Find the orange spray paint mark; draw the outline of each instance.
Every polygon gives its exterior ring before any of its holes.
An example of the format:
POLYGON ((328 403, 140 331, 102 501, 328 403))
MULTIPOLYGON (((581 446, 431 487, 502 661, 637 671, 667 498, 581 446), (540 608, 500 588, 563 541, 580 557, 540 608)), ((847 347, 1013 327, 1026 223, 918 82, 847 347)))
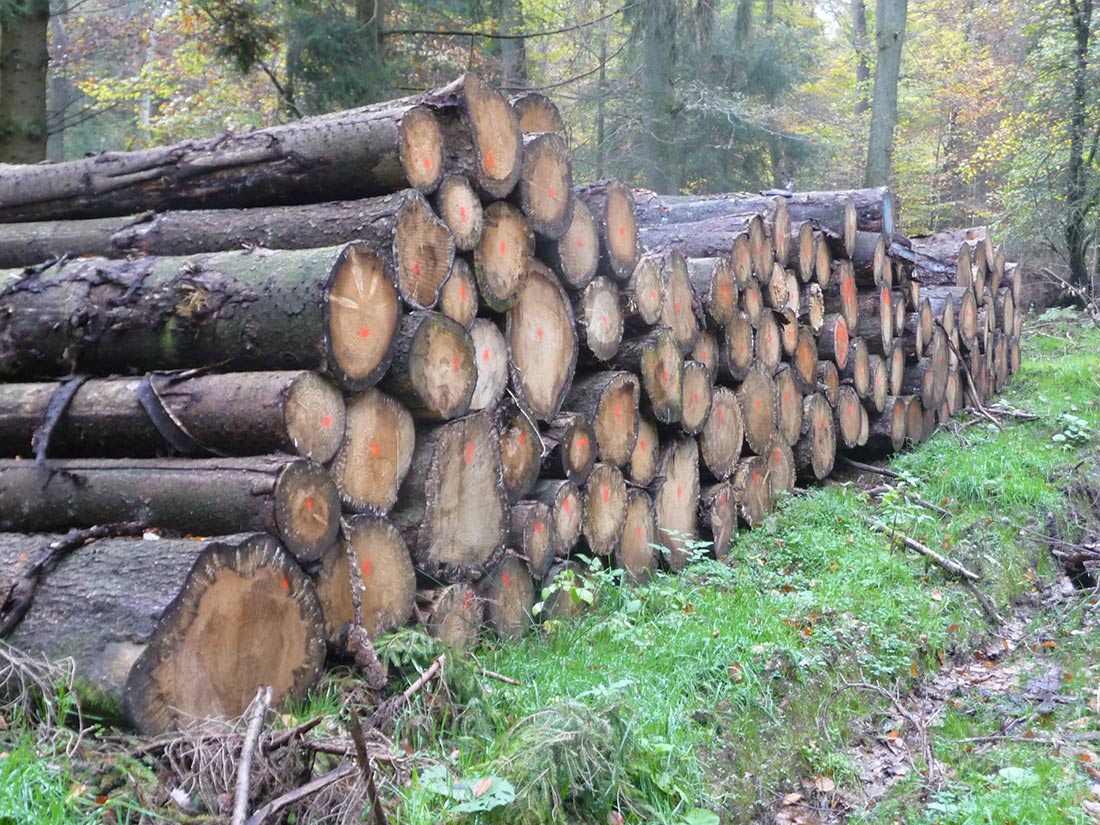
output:
POLYGON ((321 422, 322 428, 327 428, 331 427, 332 423, 332 418, 329 416, 323 416, 321 422))
POLYGON ((548 190, 548 196, 551 200, 555 198, 555 190, 552 186, 548 190))
POLYGON ((616 406, 615 411, 616 420, 621 421, 622 419, 622 411, 621 407, 617 407, 616 406))
POLYGON ((376 442, 372 442, 370 446, 370 453, 372 457, 377 457, 380 452, 379 446, 376 442))
POLYGON ((759 410, 762 409, 762 402, 758 399, 757 398, 754 402, 755 409, 759 410))
POLYGON ((758 470, 754 469, 752 472, 752 480, 755 482, 759 480, 759 474, 758 470))
POLYGON ((620 237, 625 237, 626 232, 625 227, 620 226, 622 227, 619 228, 619 233, 620 237))
POLYGON ((605 503, 609 502, 609 489, 605 484, 601 489, 602 498, 605 503))
POLYGON ((675 301, 674 306, 674 313, 679 313, 680 311, 680 303, 675 301))
POLYGON ((460 285, 460 297, 462 301, 467 301, 467 294, 465 284, 460 285))
POLYGON ((544 333, 542 328, 541 327, 536 329, 536 335, 537 339, 541 341, 543 339, 544 333))
POLYGON ((371 561, 367 559, 362 562, 361 569, 363 575, 370 575, 372 568, 371 561))
POLYGON ((544 529, 542 522, 536 522, 534 526, 534 530, 536 534, 542 534, 544 529))
POLYGON ((467 210, 463 205, 460 209, 460 220, 464 222, 467 220, 467 210))
POLYGON ((682 497, 683 489, 681 485, 678 485, 676 489, 676 493, 677 497, 682 497))
POLYGON ((721 407, 719 407, 717 411, 717 416, 718 422, 719 424, 723 423, 723 411, 721 407))
POLYGON ((651 290, 650 293, 650 297, 655 300, 657 297, 657 293, 655 290, 651 290))
POLYGON ((499 251, 502 256, 506 253, 506 242, 502 241, 499 244, 499 251))
POLYGON ((432 167, 432 160, 428 157, 423 157, 423 163, 425 170, 430 170, 432 167))
POLYGON ((501 578, 502 585, 505 587, 510 587, 510 578, 507 572, 503 572, 501 578))
POLYGON ((361 326, 359 330, 359 336, 364 339, 369 338, 369 330, 367 326, 361 326))
POLYGON ((518 436, 518 441, 521 445, 522 444, 526 442, 526 435, 524 432, 520 432, 518 436))
POLYGON ((646 439, 641 439, 640 442, 640 447, 644 452, 647 448, 646 443, 646 439))
POLYGON ((288 577, 284 576, 281 583, 282 589, 288 591, 290 588, 290 583, 288 577))
POLYGON ((312 497, 306 497, 305 502, 305 506, 307 510, 312 511, 313 509, 313 501, 312 497))
POLYGON ((578 238, 577 241, 577 245, 578 249, 583 249, 584 243, 582 238, 578 238))
POLYGON ((421 269, 420 265, 418 261, 414 261, 412 267, 412 271, 415 277, 420 275, 421 269))
POLYGON ((720 498, 720 502, 724 507, 727 503, 727 498, 726 494, 723 493, 720 498))
POLYGON ((452 365, 455 372, 459 372, 459 359, 457 355, 452 357, 452 365))
POLYGON ((487 348, 483 350, 482 357, 483 361, 487 363, 491 361, 491 355, 490 350, 487 348))
POLYGON ((643 529, 640 525, 636 530, 636 535, 638 539, 644 539, 644 534, 643 529))
POLYGON ((568 516, 572 514, 572 506, 570 498, 566 498, 563 502, 563 508, 568 516))
POLYGON ((577 446, 581 447, 585 447, 587 444, 587 437, 583 435, 577 439, 577 446))
POLYGON ((486 158, 486 168, 491 171, 493 170, 495 163, 494 157, 493 157, 492 153, 489 153, 486 158))
POLYGON ((474 446, 472 441, 469 441, 466 446, 465 459, 466 463, 468 464, 472 463, 474 452, 474 446))
POLYGON ((603 314, 601 320, 604 328, 609 328, 609 319, 607 314, 603 314))

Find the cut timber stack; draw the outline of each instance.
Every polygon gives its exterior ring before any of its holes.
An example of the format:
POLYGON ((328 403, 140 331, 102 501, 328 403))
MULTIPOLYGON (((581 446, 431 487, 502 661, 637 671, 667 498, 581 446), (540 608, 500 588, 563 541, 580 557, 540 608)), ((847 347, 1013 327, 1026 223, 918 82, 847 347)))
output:
MULTIPOLYGON (((346 656, 355 621, 372 637, 415 619, 449 645, 472 645, 484 626, 510 640, 529 626, 537 594, 560 576, 584 575, 577 554, 601 555, 636 582, 685 565, 701 545, 724 559, 738 525, 756 526, 796 483, 827 478, 841 453, 878 456, 922 440, 970 401, 985 401, 1019 367, 1019 268, 1005 261, 984 227, 911 240, 897 233, 897 205, 889 190, 664 196, 611 181, 575 182, 561 114, 545 96, 529 94, 510 102, 478 76, 467 76, 422 95, 249 133, 64 163, 0 167, 0 312, 0 516, 0 633, 35 655, 74 657, 81 695, 104 714, 149 732, 180 726, 193 717, 239 713, 261 683, 274 685, 278 698, 302 698, 328 655, 346 656)), ((542 615, 558 619, 578 612, 566 589, 553 590, 542 615)))

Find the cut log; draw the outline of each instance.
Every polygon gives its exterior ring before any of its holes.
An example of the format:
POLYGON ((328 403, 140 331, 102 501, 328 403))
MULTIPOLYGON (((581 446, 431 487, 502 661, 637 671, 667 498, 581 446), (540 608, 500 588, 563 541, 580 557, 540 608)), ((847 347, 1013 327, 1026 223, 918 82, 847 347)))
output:
POLYGON ((657 521, 659 539, 666 564, 673 571, 681 571, 689 559, 697 538, 697 511, 700 488, 698 446, 693 438, 684 438, 667 445, 663 449, 655 485, 652 491, 657 521))
POLYGON ((501 404, 495 414, 495 423, 500 436, 501 457, 505 490, 509 501, 514 502, 526 496, 538 481, 544 447, 538 430, 531 417, 512 402, 501 404))
POLYGON ((755 360, 761 364, 769 371, 774 373, 779 366, 783 355, 782 336, 777 318, 781 317, 773 310, 768 309, 764 312, 758 325, 755 338, 755 348, 754 352, 755 360))
POLYGON ((533 259, 529 264, 526 278, 517 295, 517 300, 507 315, 506 334, 510 357, 509 363, 513 388, 520 402, 538 420, 549 421, 557 414, 572 383, 577 357, 577 335, 573 311, 567 296, 554 273, 533 259))
POLYGON ((0 530, 38 532, 132 521, 191 535, 217 535, 257 529, 280 536, 288 550, 300 560, 316 560, 335 542, 339 525, 340 503, 336 486, 324 468, 308 460, 275 455, 271 457, 199 459, 77 459, 53 461, 41 466, 26 460, 0 460, 0 530))
POLYGON ((907 405, 903 399, 897 396, 888 396, 880 414, 870 416, 869 438, 861 451, 875 457, 902 450, 906 439, 906 423, 907 405))
POLYGON ((494 569, 477 584, 477 591, 485 606, 485 622, 495 635, 506 641, 518 641, 525 636, 532 623, 532 609, 535 603, 535 587, 524 561, 511 554, 507 554, 494 569))
POLYGON ((712 382, 716 379, 720 360, 717 336, 709 330, 703 330, 692 349, 689 360, 695 361, 704 365, 707 369, 712 382))
POLYGON ((832 361, 819 361, 816 373, 816 391, 823 393, 830 404, 835 406, 839 397, 840 378, 838 370, 832 361))
POLYGON ((713 557, 720 560, 728 557, 732 540, 738 525, 736 502, 732 482, 723 481, 704 489, 699 496, 698 509, 698 525, 701 539, 710 543, 713 557))
POLYGON ((78 259, 30 273, 0 273, 0 379, 81 373, 104 374, 183 368, 217 363, 221 369, 311 369, 327 365, 344 387, 354 391, 371 387, 388 368, 399 311, 399 299, 387 259, 361 243, 313 250, 233 252, 186 258, 143 258, 135 260, 78 259))
POLYGON ((644 403, 643 407, 660 423, 670 424, 679 422, 682 414, 682 390, 683 360, 678 346, 671 332, 666 329, 657 329, 644 336, 624 340, 611 364, 616 369, 633 372, 641 377, 644 403))
POLYGON ((798 342, 795 353, 791 360, 792 375, 800 391, 804 394, 814 391, 816 384, 816 377, 818 358, 817 344, 811 331, 806 327, 800 327, 798 342))
POLYGON ((686 355, 690 352, 700 332, 699 314, 701 314, 690 280, 687 259, 677 251, 672 251, 664 257, 662 272, 665 282, 664 300, 659 323, 671 331, 680 349, 681 354, 686 355))
POLYGON ((394 216, 392 231, 381 221, 375 221, 375 232, 371 234, 377 238, 371 248, 386 250, 392 235, 393 268, 396 273, 398 290, 407 305, 415 309, 431 309, 437 304, 442 286, 451 274, 456 249, 453 235, 447 224, 437 217, 423 196, 411 191, 402 195, 394 216))
POLYGON ((570 226, 573 207, 572 187, 573 183, 572 166, 569 150, 563 137, 552 131, 525 136, 522 160, 522 169, 517 188, 517 201, 534 231, 551 239, 560 238, 570 226))
POLYGON ((599 460, 622 467, 630 462, 637 442, 638 432, 640 391, 637 377, 628 371, 595 373, 575 382, 565 402, 565 408, 581 413, 592 425, 598 449, 599 460))
POLYGON ((871 287, 878 287, 884 284, 889 288, 890 284, 886 278, 887 265, 886 248, 886 240, 880 232, 857 232, 855 244, 851 258, 857 285, 864 288, 871 287))
POLYGON ((558 552, 567 554, 581 539, 584 516, 582 495, 577 485, 567 480, 542 480, 537 483, 531 492, 531 497, 550 508, 558 552))
POLYGON ((946 391, 947 365, 945 357, 942 368, 937 367, 931 357, 926 357, 913 364, 906 367, 903 385, 903 392, 914 395, 919 396, 921 404, 926 408, 931 409, 939 406, 946 391))
POLYGON ((919 445, 924 439, 923 428, 924 424, 922 404, 917 396, 908 395, 902 396, 905 406, 905 430, 908 443, 914 446, 919 445))
POLYGON ((814 271, 813 278, 823 290, 829 287, 833 280, 833 260, 829 245, 829 238, 823 233, 816 233, 814 251, 814 271))
POLYGON ((733 193, 694 195, 661 195, 649 190, 635 189, 634 194, 639 223, 646 226, 679 223, 689 223, 732 215, 750 213, 762 215, 772 230, 773 235, 790 237, 791 229, 787 202, 782 197, 744 193, 733 193))
POLYGON ((660 452, 659 434, 656 424, 648 418, 640 417, 638 424, 638 437, 628 465, 625 469, 626 476, 632 484, 641 487, 647 487, 653 480, 657 471, 660 452))
POLYGON ((498 326, 488 319, 481 318, 475 320, 469 331, 475 355, 476 373, 477 377, 474 391, 471 397, 469 409, 475 411, 495 408, 500 401, 507 387, 509 378, 509 359, 507 346, 498 326))
POLYGON ((778 320, 780 324, 780 337, 783 356, 787 359, 793 358, 797 352, 800 326, 796 312, 789 308, 780 313, 778 320))
POLYGON ((769 445, 766 458, 768 473, 768 485, 772 501, 778 501, 783 495, 792 491, 796 483, 796 475, 794 454, 786 439, 777 433, 769 445))
POLYGON ((714 384, 707 366, 697 362, 689 361, 684 363, 683 380, 683 409, 680 424, 682 433, 693 436, 700 433, 708 417, 712 402, 714 384))
POLYGON ((758 456, 749 456, 739 462, 731 480, 738 513, 742 521, 750 528, 758 526, 771 511, 774 505, 771 494, 767 463, 765 459, 758 456))
POLYGON ((556 554, 559 550, 559 543, 554 531, 554 522, 553 513, 550 506, 538 500, 522 500, 512 505, 509 512, 509 520, 507 546, 521 556, 526 563, 531 576, 536 580, 541 579, 553 562, 556 554))
POLYGON ((744 426, 742 412, 737 393, 728 387, 718 386, 714 388, 710 412, 698 440, 703 469, 711 478, 724 481, 732 475, 741 454, 744 441, 744 426))
POLYGON ((622 473, 614 465, 602 463, 596 465, 584 489, 584 517, 582 531, 589 550, 594 554, 606 556, 611 554, 620 540, 625 522, 627 499, 627 488, 622 473))
POLYGON ((623 334, 623 317, 619 291, 613 280, 601 276, 591 281, 579 294, 573 296, 573 311, 577 321, 576 326, 578 342, 596 361, 605 362, 613 357, 617 351, 623 334))
POLYGON ((656 547, 659 538, 657 529, 656 514, 651 498, 644 490, 631 489, 628 494, 627 512, 621 539, 615 549, 613 556, 615 567, 625 572, 627 580, 635 584, 644 584, 648 582, 659 567, 660 555, 656 547))
POLYGON ((866 397, 870 390, 871 383, 870 368, 870 356, 865 341, 858 337, 850 341, 847 362, 842 370, 838 368, 842 381, 852 385, 860 397, 866 397))
POLYGON ((901 394, 901 386, 903 382, 904 372, 906 357, 903 342, 899 340, 895 340, 890 357, 887 363, 889 379, 888 385, 889 389, 888 395, 892 395, 896 396, 901 394))
POLYGON ((789 311, 796 316, 801 306, 801 286, 796 275, 791 270, 784 270, 787 290, 787 298, 784 307, 780 308, 785 312, 789 311))
POLYGON ((787 259, 779 261, 789 268, 795 271, 801 283, 805 284, 811 281, 814 270, 814 256, 815 250, 814 223, 810 220, 791 223, 792 233, 787 259))
POLYGON ((394 337, 393 358, 390 370, 382 383, 382 388, 402 402, 415 417, 431 420, 444 420, 461 416, 468 412, 477 382, 478 370, 473 342, 469 333, 458 323, 437 312, 423 311, 403 315, 394 337))
POLYGON ((715 258, 693 258, 687 260, 689 278, 693 291, 700 299, 708 323, 716 328, 722 328, 730 319, 737 308, 739 293, 737 281, 731 260, 725 256, 715 258))
POLYGON ((527 277, 529 260, 534 253, 534 234, 527 220, 517 208, 505 202, 493 202, 486 207, 484 213, 484 229, 480 240, 474 250, 474 271, 478 286, 479 298, 492 312, 507 312, 514 305, 527 277))
POLYGON ((1005 287, 997 292, 995 298, 995 320, 997 329, 1010 334, 1015 330, 1015 302, 1010 288, 1005 287))
POLYGON ((850 345, 849 327, 843 315, 834 313, 825 316, 817 341, 818 356, 832 360, 842 372, 847 367, 850 345))
POLYGON ((738 382, 744 379, 754 360, 755 354, 755 334, 748 314, 743 310, 737 310, 726 326, 722 338, 719 362, 719 375, 726 380, 738 382))
POLYGON ((553 566, 542 580, 542 591, 543 599, 539 617, 539 621, 568 621, 576 618, 589 609, 589 605, 581 599, 578 593, 579 589, 589 587, 586 566, 575 560, 563 560, 553 566))
POLYGON ((832 472, 836 455, 836 437, 832 409, 822 394, 815 393, 804 398, 802 435, 794 449, 796 468, 799 477, 823 480, 832 472))
POLYGON ((855 237, 858 226, 859 217, 850 192, 803 192, 795 193, 788 198, 788 213, 792 223, 811 220, 834 237, 840 239, 846 254, 850 255, 854 251, 855 237))
POLYGON ((634 334, 645 334, 649 328, 659 323, 664 304, 665 292, 665 282, 662 269, 662 256, 647 254, 642 256, 622 290, 624 320, 627 326, 634 334))
POLYGON ((438 308, 440 312, 458 323, 466 329, 470 328, 476 315, 478 307, 478 290, 471 266, 464 258, 456 258, 453 266, 451 275, 444 284, 441 291, 438 308))
POLYGON ((764 306, 776 310, 781 310, 787 307, 790 297, 786 270, 778 262, 773 262, 770 271, 759 278, 761 286, 764 306))
POLYGON ((426 617, 424 624, 428 634, 452 650, 468 650, 477 644, 484 619, 484 604, 473 585, 461 582, 452 585, 436 588, 418 593, 418 601, 426 617))
POLYGON ((802 407, 802 395, 794 378, 792 369, 786 365, 777 372, 775 377, 776 391, 777 428, 779 434, 789 446, 793 446, 797 441, 801 433, 802 407))
POLYGON ((820 331, 824 322, 825 312, 823 293, 819 284, 811 283, 801 291, 798 315, 800 323, 809 326, 812 332, 816 333, 820 331))
POLYGON ((828 313, 837 312, 843 315, 850 331, 859 327, 859 297, 850 261, 842 260, 836 265, 831 278, 831 285, 828 289, 824 289, 825 308, 828 313))
POLYGON ((484 211, 480 199, 467 178, 459 175, 448 175, 443 180, 434 198, 435 207, 439 216, 451 231, 456 249, 463 252, 470 252, 476 248, 484 229, 484 211))
MULTIPOLYGON (((146 380, 135 378, 94 379, 81 383, 52 428, 48 452, 50 456, 144 457, 183 452, 189 454, 250 455, 280 452, 299 454, 323 464, 332 458, 344 437, 345 405, 338 389, 327 378, 308 371, 215 374, 150 374, 146 380)), ((55 382, 23 384, 0 384, 0 456, 34 455, 33 432, 46 421, 50 403, 66 384, 55 382)))
POLYGON ((566 125, 556 104, 547 96, 538 92, 527 92, 512 99, 511 104, 521 129, 526 134, 535 134, 543 132, 557 132, 562 138, 566 137, 566 125))
POLYGON ((762 290, 757 279, 754 275, 751 280, 741 287, 740 306, 746 313, 755 330, 764 311, 764 303, 762 290))
POLYGON ((887 398, 890 393, 889 367, 883 356, 871 355, 869 359, 869 389, 867 395, 861 398, 865 406, 876 412, 882 412, 887 398))
POLYGON ((851 386, 845 385, 840 388, 838 402, 834 409, 835 421, 835 430, 842 444, 849 449, 856 447, 860 435, 862 406, 859 397, 851 386))
POLYGON ((776 429, 776 386, 770 374, 760 364, 754 364, 737 390, 737 399, 742 412, 746 444, 754 454, 763 455, 776 429))
POLYGON ((401 529, 417 568, 433 579, 449 583, 479 578, 495 565, 504 546, 507 502, 503 482, 499 436, 489 415, 482 411, 419 433, 410 469, 401 488, 398 504, 391 514, 392 521, 401 529))
POLYGON ((858 230, 863 231, 879 232, 888 241, 894 236, 898 211, 896 199, 887 187, 851 190, 849 193, 856 211, 858 230))
POLYGON ((541 236, 536 237, 536 255, 558 273, 566 287, 573 290, 583 289, 596 275, 599 265, 599 237, 594 218, 586 203, 578 197, 572 197, 573 206, 571 220, 564 233, 557 240, 541 236))
POLYGON ((346 649, 347 626, 355 621, 352 594, 352 579, 349 572, 349 555, 344 542, 350 543, 358 565, 357 583, 361 588, 359 596, 361 605, 363 627, 372 638, 406 624, 412 615, 416 591, 416 577, 408 549, 398 530, 385 518, 366 516, 353 516, 345 522, 344 537, 322 556, 319 569, 314 579, 324 619, 325 635, 331 649, 341 651, 346 649))
POLYGON ((889 350, 894 336, 894 316, 893 295, 888 286, 883 285, 876 290, 858 293, 858 324, 856 328, 857 334, 864 339, 870 352, 880 355, 889 350))
MULTIPOLYGON (((239 134, 230 134, 133 152, 109 152, 68 162, 2 168, 0 191, 0 222, 15 222, 97 217, 174 209, 220 209, 322 201, 385 194, 410 186, 426 194, 439 186, 444 164, 440 117, 457 120, 467 113, 463 93, 500 95, 472 74, 447 86, 422 95, 239 134)), ((487 119, 475 112, 471 122, 475 136, 487 119)), ((512 148, 518 173, 518 134, 512 148)))
POLYGON ((589 419, 582 414, 566 413, 553 420, 542 436, 544 446, 543 471, 548 477, 561 476, 579 485, 586 482, 594 467, 599 453, 595 431, 589 419))
POLYGON ((330 469, 344 506, 358 512, 388 512, 396 502, 399 489, 409 469, 415 444, 415 431, 412 417, 400 403, 375 389, 348 399, 345 437, 330 469))
MULTIPOLYGON (((107 721, 120 721, 148 736, 214 717, 235 718, 245 710, 262 684, 272 686, 274 702, 303 701, 320 677, 325 655, 324 624, 312 583, 273 537, 259 533, 198 540, 104 539, 70 554, 37 586, 31 608, 8 641, 20 651, 54 661, 72 658, 75 670, 75 690, 85 712, 107 721)), ((11 548, 26 548, 26 536, 0 538, 0 564, 7 569, 11 548)))
POLYGON ((627 280, 637 265, 640 254, 638 239, 638 228, 634 208, 634 198, 630 188, 618 181, 599 181, 574 189, 574 195, 585 201, 595 221, 600 240, 601 256, 600 271, 619 281, 627 280))
POLYGON ((1017 263, 1010 263, 1004 264, 1004 274, 1001 281, 1001 286, 1010 288, 1015 304, 1019 304, 1022 298, 1023 272, 1017 263))
MULTIPOLYGON (((710 218, 693 222, 640 226, 639 236, 642 246, 647 249, 677 249, 688 258, 726 257, 733 249, 737 255, 738 240, 745 236, 749 243, 749 255, 752 265, 752 270, 758 274, 770 272, 775 255, 759 214, 753 211, 710 218)), ((741 241, 741 249, 746 241, 741 241)))

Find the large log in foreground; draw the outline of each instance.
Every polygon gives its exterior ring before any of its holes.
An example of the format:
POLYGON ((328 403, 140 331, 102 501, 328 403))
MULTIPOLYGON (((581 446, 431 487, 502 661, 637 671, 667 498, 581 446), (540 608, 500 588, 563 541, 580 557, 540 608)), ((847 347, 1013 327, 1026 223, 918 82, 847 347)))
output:
MULTIPOLYGON (((301 701, 320 676, 325 652, 322 614, 311 583, 276 540, 261 533, 200 540, 105 539, 75 550, 38 584, 29 611, 8 642, 29 654, 56 660, 71 656, 76 666, 75 689, 85 711, 126 724, 150 735, 215 717, 236 718, 246 709, 260 685, 272 685, 275 702, 301 701)), ((0 567, 8 568, 22 552, 34 551, 44 538, 0 534, 0 567)))
POLYGON ((0 530, 39 532, 133 521, 190 535, 215 535, 252 530, 264 531, 281 536, 287 549, 301 560, 316 560, 334 543, 339 527, 340 501, 334 481, 322 467, 306 459, 274 456, 230 459, 73 459, 40 464, 26 460, 0 460, 0 530))
POLYGON ((419 95, 241 134, 232 134, 133 152, 111 152, 64 163, 0 167, 0 221, 11 222, 125 215, 149 210, 244 207, 331 200, 384 194, 410 186, 426 193, 436 189, 446 166, 473 174, 479 186, 496 198, 509 194, 519 177, 522 150, 518 123, 506 99, 482 79, 468 73, 445 87, 419 95))
POLYGON ((182 258, 142 258, 134 260, 82 259, 60 263, 29 274, 0 271, 0 378, 57 376, 79 371, 103 374, 183 368, 217 363, 223 369, 311 369, 325 366, 350 390, 364 389, 376 382, 387 369, 400 308, 392 271, 385 258, 363 243, 311 250, 232 252, 182 258))

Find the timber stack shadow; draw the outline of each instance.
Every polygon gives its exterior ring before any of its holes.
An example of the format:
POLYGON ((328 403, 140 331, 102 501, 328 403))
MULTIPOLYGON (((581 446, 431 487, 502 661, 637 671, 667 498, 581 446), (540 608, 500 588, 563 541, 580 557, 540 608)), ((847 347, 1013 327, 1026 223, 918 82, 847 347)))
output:
MULTIPOLYGON (((839 456, 879 457, 923 441, 968 404, 985 404, 1020 367, 1021 275, 982 226, 909 239, 896 230, 899 205, 888 189, 666 196, 613 181, 575 182, 564 121, 552 100, 534 93, 512 100, 469 73, 429 93, 243 134, 52 164, 0 167, 0 532, 0 637, 34 656, 73 657, 81 701, 105 717, 150 734, 244 711, 261 684, 272 685, 276 702, 305 697, 330 657, 346 657, 357 592, 362 625, 371 638, 414 620, 451 646, 470 646, 485 629, 506 640, 523 637, 540 590, 585 554, 602 556, 634 581, 685 566, 698 539, 723 559, 738 526, 756 526, 795 483, 825 480, 839 456)), ((542 615, 564 618, 580 608, 558 592, 542 615)))

